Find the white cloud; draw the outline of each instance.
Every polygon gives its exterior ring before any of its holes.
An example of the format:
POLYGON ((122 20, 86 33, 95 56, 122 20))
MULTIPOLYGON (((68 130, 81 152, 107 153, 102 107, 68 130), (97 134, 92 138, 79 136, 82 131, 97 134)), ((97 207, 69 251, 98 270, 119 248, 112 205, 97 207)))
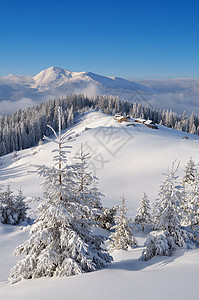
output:
POLYGON ((21 99, 17 101, 5 100, 1 101, 0 104, 0 115, 11 114, 15 112, 19 109, 24 109, 35 105, 37 103, 32 100, 33 99, 27 98, 21 98, 21 99))
POLYGON ((166 109, 172 109, 174 112, 183 114, 183 111, 187 111, 185 112, 190 115, 193 112, 199 114, 199 97, 197 96, 187 96, 182 93, 173 94, 171 93, 168 93, 164 94, 160 94, 151 96, 148 100, 151 105, 157 108, 166 109))
POLYGON ((79 94, 79 93, 83 94, 88 97, 93 97, 93 96, 101 94, 101 90, 100 89, 97 85, 93 83, 89 83, 87 87, 79 89, 76 89, 74 92, 74 93, 79 94))

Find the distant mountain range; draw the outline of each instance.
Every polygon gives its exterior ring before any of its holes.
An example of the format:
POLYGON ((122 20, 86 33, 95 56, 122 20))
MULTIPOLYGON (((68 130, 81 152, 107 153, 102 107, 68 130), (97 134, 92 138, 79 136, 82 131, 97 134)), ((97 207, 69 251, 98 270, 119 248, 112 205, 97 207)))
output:
POLYGON ((32 77, 28 76, 11 75, 4 77, 0 77, 0 114, 11 113, 18 109, 33 105, 51 98, 61 97, 67 94, 82 93, 88 96, 111 94, 127 100, 144 102, 152 107, 173 109, 173 110, 181 113, 185 110, 189 113, 194 112, 199 113, 199 79, 181 79, 159 80, 140 80, 132 81, 116 77, 107 77, 88 72, 73 72, 57 67, 51 67, 32 77))

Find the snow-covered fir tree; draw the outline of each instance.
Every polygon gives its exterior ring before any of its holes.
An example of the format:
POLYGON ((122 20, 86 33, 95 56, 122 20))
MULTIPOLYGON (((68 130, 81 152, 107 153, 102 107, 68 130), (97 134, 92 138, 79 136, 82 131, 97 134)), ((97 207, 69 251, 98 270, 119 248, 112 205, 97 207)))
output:
POLYGON ((199 175, 198 175, 196 163, 193 160, 191 156, 185 168, 185 173, 182 180, 184 188, 183 198, 182 205, 182 209, 185 211, 186 215, 186 219, 185 224, 190 226, 193 229, 198 229, 195 227, 199 225, 199 175))
POLYGON ((178 226, 181 224, 181 221, 184 216, 184 212, 181 208, 181 187, 177 181, 178 177, 176 174, 177 170, 178 170, 179 164, 175 168, 175 162, 173 162, 171 171, 167 173, 169 174, 164 174, 166 178, 164 182, 160 187, 159 191, 158 198, 155 203, 153 213, 153 219, 154 229, 161 230, 169 230, 173 227, 173 223, 175 219, 175 225, 178 226))
POLYGON ((91 218, 91 212, 92 214, 92 219, 95 219, 100 215, 102 207, 101 201, 100 198, 104 195, 99 192, 96 182, 98 179, 89 171, 88 170, 88 166, 87 162, 90 158, 90 154, 88 153, 84 153, 83 146, 81 143, 81 147, 79 153, 76 154, 75 159, 77 163, 77 169, 78 167, 76 174, 77 190, 76 192, 78 197, 79 197, 84 205, 85 211, 86 216, 88 214, 86 213, 87 207, 89 208, 89 214, 91 218))
POLYGON ((111 251, 123 249, 123 250, 127 250, 130 248, 137 247, 138 244, 136 239, 134 238, 132 228, 133 230, 133 228, 129 219, 126 215, 126 212, 128 209, 125 204, 125 199, 124 194, 121 198, 121 204, 118 208, 119 215, 115 217, 115 224, 111 229, 111 230, 115 230, 111 233, 110 238, 110 243, 109 247, 111 251))
POLYGON ((91 233, 91 219, 88 223, 89 206, 87 209, 87 217, 85 217, 85 209, 83 204, 81 198, 76 195, 76 179, 78 171, 78 165, 69 165, 66 158, 66 152, 69 148, 64 141, 71 133, 66 133, 61 136, 61 117, 59 109, 58 113, 59 121, 59 131, 58 135, 52 127, 51 128, 56 138, 54 141, 58 147, 57 154, 54 158, 56 164, 52 167, 48 167, 44 165, 38 167, 38 174, 45 177, 44 184, 46 188, 46 192, 42 202, 38 207, 37 212, 37 218, 30 229, 30 238, 15 249, 14 255, 19 255, 24 254, 25 258, 18 262, 15 267, 11 270, 9 281, 13 283, 22 279, 28 279, 47 276, 67 276, 79 274, 95 270, 101 267, 107 267, 110 263, 112 259, 110 255, 100 247, 104 239, 91 233))
POLYGON ((187 218, 185 223, 193 228, 193 226, 198 226, 199 224, 199 178, 197 174, 194 179, 185 184, 183 201, 182 206, 182 208, 186 213, 187 218))
POLYGON ((16 225, 18 222, 18 214, 16 205, 14 197, 13 192, 11 189, 10 184, 8 183, 5 191, 1 192, 0 195, 0 212, 1 222, 5 224, 9 224, 16 225))
POLYGON ((26 219, 26 215, 28 208, 27 204, 25 202, 25 197, 23 193, 22 189, 19 190, 17 196, 13 195, 13 191, 11 189, 10 183, 8 183, 5 191, 0 192, 0 219, 2 223, 8 224, 15 225, 25 220, 26 219))
POLYGON ((16 210, 18 217, 18 223, 27 219, 27 211, 29 208, 25 200, 26 198, 23 193, 23 190, 20 188, 18 191, 17 195, 13 198, 15 199, 16 210))
POLYGON ((77 186, 77 194, 80 198, 84 204, 85 214, 87 215, 86 211, 87 207, 89 207, 92 219, 96 221, 96 225, 109 230, 115 223, 114 217, 117 211, 117 206, 110 208, 102 206, 101 199, 104 195, 99 191, 97 186, 98 182, 98 178, 92 175, 92 173, 88 171, 88 165, 87 161, 91 158, 89 153, 84 153, 83 149, 83 145, 81 143, 81 147, 80 152, 76 154, 75 158, 78 164, 78 169, 76 178, 77 186))
POLYGON ((189 160, 190 161, 188 161, 184 171, 185 173, 183 177, 183 184, 185 185, 193 182, 195 179, 197 175, 197 170, 196 165, 191 156, 189 160))
POLYGON ((146 248, 143 253, 140 259, 144 260, 148 260, 157 255, 171 255, 176 248, 185 246, 188 247, 193 243, 193 235, 185 230, 181 225, 185 217, 185 212, 181 208, 181 194, 179 190, 179 186, 177 184, 177 178, 176 173, 179 165, 175 169, 175 163, 173 163, 171 171, 166 174, 166 178, 164 182, 160 187, 159 196, 155 204, 153 218, 154 227, 156 230, 151 232, 148 236, 145 244, 146 248))
POLYGON ((3 223, 12 224, 16 224, 17 222, 17 216, 14 214, 16 213, 15 209, 14 196, 9 183, 8 183, 5 191, 1 192, 0 196, 1 210, 1 222, 3 223))
POLYGON ((136 214, 135 219, 134 221, 136 225, 141 225, 142 229, 143 232, 146 225, 150 225, 152 221, 151 218, 150 209, 150 204, 147 196, 146 193, 143 193, 143 197, 140 199, 139 203, 140 205, 138 209, 138 213, 136 214))

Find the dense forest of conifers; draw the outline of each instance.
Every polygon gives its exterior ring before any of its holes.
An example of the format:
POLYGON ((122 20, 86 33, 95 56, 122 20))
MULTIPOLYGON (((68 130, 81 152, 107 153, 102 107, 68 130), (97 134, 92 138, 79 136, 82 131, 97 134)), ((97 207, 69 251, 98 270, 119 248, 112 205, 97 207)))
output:
POLYGON ((58 107, 61 106, 62 118, 62 128, 64 129, 74 124, 75 117, 91 109, 100 109, 105 113, 114 115, 115 113, 120 112, 123 114, 129 114, 131 117, 136 118, 140 117, 153 120, 155 123, 160 124, 182 131, 199 135, 199 115, 192 113, 190 117, 184 112, 181 116, 172 111, 153 108, 147 105, 145 106, 138 102, 133 103, 128 101, 123 101, 116 97, 107 95, 103 96, 96 96, 92 98, 89 98, 83 95, 67 95, 66 98, 55 99, 24 110, 19 110, 12 115, 7 115, 0 118, 0 157, 11 152, 28 148, 37 144, 42 139, 43 135, 47 136, 51 134, 47 125, 48 124, 57 130, 58 128, 58 107))

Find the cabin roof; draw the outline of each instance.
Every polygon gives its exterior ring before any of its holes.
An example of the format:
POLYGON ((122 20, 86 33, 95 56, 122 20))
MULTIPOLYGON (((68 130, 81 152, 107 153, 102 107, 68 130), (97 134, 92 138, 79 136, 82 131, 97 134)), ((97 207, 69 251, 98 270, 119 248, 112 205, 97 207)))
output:
POLYGON ((121 117, 118 117, 118 120, 122 119, 126 119, 127 118, 123 116, 119 116, 121 117))
POLYGON ((147 119, 149 120, 145 121, 146 126, 147 125, 151 125, 149 124, 153 125, 151 124, 155 125, 152 120, 147 119))
POLYGON ((142 123, 143 123, 147 120, 141 118, 137 118, 134 120, 142 123))

